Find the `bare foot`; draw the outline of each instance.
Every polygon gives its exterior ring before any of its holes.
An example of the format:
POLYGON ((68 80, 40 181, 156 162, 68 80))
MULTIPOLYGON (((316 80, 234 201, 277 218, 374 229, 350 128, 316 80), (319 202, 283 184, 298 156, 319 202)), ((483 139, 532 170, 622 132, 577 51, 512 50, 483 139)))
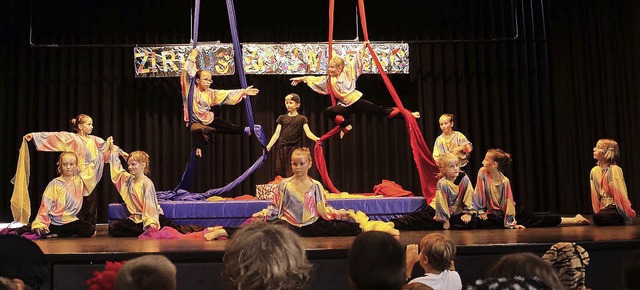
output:
POLYGON ((579 214, 577 214, 574 218, 577 224, 580 225, 589 225, 590 223, 590 221, 581 215, 579 214))
POLYGON ((202 153, 200 148, 197 148, 195 153, 197 157, 202 157, 202 153))
POLYGON ((420 112, 416 112, 418 111, 414 112, 411 113, 413 117, 417 119, 420 118, 420 112))

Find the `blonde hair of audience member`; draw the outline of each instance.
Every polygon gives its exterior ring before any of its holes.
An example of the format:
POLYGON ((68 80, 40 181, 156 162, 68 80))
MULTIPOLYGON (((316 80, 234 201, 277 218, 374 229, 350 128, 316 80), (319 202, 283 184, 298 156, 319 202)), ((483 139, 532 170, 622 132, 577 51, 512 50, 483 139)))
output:
POLYGON ((267 290, 277 290, 303 289, 309 279, 312 266, 306 257, 305 251, 301 238, 285 226, 279 224, 257 221, 242 227, 234 234, 228 245, 223 258, 225 266, 223 273, 234 289, 250 290, 254 289, 267 290))
POLYGON ((599 149, 604 151, 604 160, 609 164, 597 164, 600 165, 616 165, 620 157, 620 152, 618 144, 615 140, 609 139, 599 139, 595 147, 594 151, 599 149))
POLYGON ((175 290, 177 285, 176 276, 177 271, 175 265, 168 259, 164 256, 160 255, 146 255, 127 261, 118 271, 115 279, 114 286, 114 290, 145 290, 149 289, 160 290, 175 290))
POLYGON ((502 278, 500 277, 510 278, 518 276, 526 278, 530 278, 537 277, 548 286, 552 289, 558 290, 562 290, 566 289, 564 285, 560 280, 551 264, 542 260, 541 258, 531 253, 516 253, 503 256, 489 271, 489 276, 495 278, 502 278))
POLYGON ((139 164, 140 166, 144 166, 144 170, 143 171, 144 175, 148 175, 150 171, 150 161, 149 156, 146 152, 142 151, 134 151, 129 154, 129 159, 128 157, 127 162, 130 168, 129 172, 133 174, 131 171, 131 166, 132 166, 134 162, 139 164))
POLYGON ((420 243, 421 247, 419 258, 420 265, 427 271, 431 270, 439 273, 448 269, 453 269, 453 260, 455 259, 456 251, 456 247, 454 243, 443 235, 438 233, 432 233, 423 237, 420 243))

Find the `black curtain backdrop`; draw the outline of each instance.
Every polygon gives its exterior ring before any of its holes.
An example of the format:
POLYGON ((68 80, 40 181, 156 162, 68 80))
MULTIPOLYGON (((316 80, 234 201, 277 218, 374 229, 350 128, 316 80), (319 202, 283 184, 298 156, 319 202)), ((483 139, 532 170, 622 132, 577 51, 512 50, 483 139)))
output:
MULTIPOLYGON (((442 113, 455 113, 457 126, 475 145, 467 171, 474 179, 487 149, 500 147, 513 154, 514 163, 509 174, 516 200, 531 210, 567 213, 591 213, 588 174, 594 163, 592 149, 599 137, 617 139, 622 151, 621 163, 632 203, 637 210, 640 198, 638 139, 640 102, 638 98, 640 11, 637 1, 549 1, 403 0, 399 1, 366 1, 369 30, 372 41, 404 41, 410 44, 410 74, 390 76, 406 107, 423 113, 419 123, 428 144, 432 144, 440 131, 436 121, 442 113)), ((0 150, 4 164, 0 171, 0 221, 11 221, 9 202, 13 186, 9 182, 15 171, 20 138, 29 132, 69 130, 69 119, 82 112, 94 118, 94 135, 113 138, 125 151, 144 150, 151 155, 151 176, 158 190, 172 189, 180 179, 191 145, 182 118, 182 108, 178 78, 136 79, 133 72, 132 46, 190 42, 191 1, 29 1, 7 3, 0 15, 0 29, 3 39, 0 52, 0 150)), ((341 141, 331 140, 324 147, 331 177, 339 189, 355 193, 369 192, 383 179, 391 179, 419 195, 420 186, 403 121, 376 116, 355 116, 354 130, 341 141)), ((241 42, 312 42, 328 40, 328 1, 265 1, 245 0, 235 3, 241 42)), ((256 120, 269 136, 274 131, 277 115, 285 113, 283 97, 292 91, 302 95, 301 113, 309 118, 311 130, 319 136, 334 126, 321 113, 331 103, 328 97, 315 94, 305 86, 291 87, 287 76, 248 76, 248 82, 261 89, 259 95, 251 98, 256 120)), ((212 145, 204 150, 191 191, 199 192, 226 184, 242 173, 262 152, 256 140, 235 136, 216 136, 212 145)), ((199 41, 231 42, 225 3, 221 0, 202 2, 199 41)), ((46 184, 56 176, 55 163, 59 154, 38 152, 31 146, 31 197, 34 216, 46 184)), ((335 40, 351 40, 362 35, 356 24, 356 0, 336 2, 335 40)), ((363 75, 357 86, 371 102, 394 105, 379 75, 363 75)), ((255 186, 272 180, 274 163, 272 159, 227 196, 253 194, 255 186)), ((107 203, 121 200, 106 173, 94 193, 99 195, 99 221, 106 221, 107 203)), ((216 116, 233 122, 247 124, 243 105, 215 107, 216 116)), ((239 88, 238 76, 215 77, 213 88, 239 88)), ((320 178, 314 169, 311 176, 320 178)))

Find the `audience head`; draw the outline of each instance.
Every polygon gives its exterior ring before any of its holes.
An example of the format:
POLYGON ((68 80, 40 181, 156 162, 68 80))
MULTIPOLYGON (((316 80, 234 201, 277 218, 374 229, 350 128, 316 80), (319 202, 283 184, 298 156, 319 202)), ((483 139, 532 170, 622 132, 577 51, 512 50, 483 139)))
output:
POLYGON ((146 255, 128 261, 118 270, 114 285, 114 290, 145 290, 149 289, 170 290, 175 290, 177 285, 176 276, 177 271, 175 265, 168 259, 164 256, 160 255, 146 255))
POLYGON ((575 243, 565 242, 555 243, 543 256, 542 259, 550 264, 554 267, 561 282, 565 285, 566 289, 575 290, 584 290, 588 288, 585 285, 585 270, 590 260, 588 252, 583 248, 575 243))
POLYGON ((544 261, 539 257, 531 253, 515 253, 503 256, 489 271, 489 276, 495 278, 512 278, 517 277, 532 278, 536 277, 552 289, 565 289, 564 286, 557 276, 553 267, 549 263, 544 261))
POLYGON ((631 257, 623 266, 623 277, 624 289, 631 290, 640 290, 640 251, 634 253, 631 257))
POLYGON ((49 267, 44 258, 44 254, 35 243, 19 236, 13 235, 0 235, 0 276, 7 279, 18 289, 39 289, 49 280, 49 267))
POLYGON ((348 268, 350 281, 354 289, 362 290, 381 289, 401 289, 406 280, 405 263, 403 249, 399 242, 391 235, 385 232, 373 231, 369 231, 358 235, 351 246, 348 256, 348 268))
POLYGON ((91 117, 85 114, 79 114, 74 118, 70 120, 72 131, 73 131, 80 135, 87 135, 91 134, 93 127, 93 121, 91 117))
POLYGON ((223 273, 234 289, 250 290, 257 289, 271 290, 280 289, 286 290, 295 289, 303 289, 309 279, 312 266, 306 257, 305 250, 300 237, 284 225, 274 223, 258 222, 253 222, 242 227, 234 233, 228 245, 223 258, 225 266, 223 273))
POLYGON ((422 283, 409 283, 411 284, 407 284, 402 287, 402 290, 434 290, 433 288, 422 283))
POLYGON ((420 243, 420 249, 421 249, 419 257, 421 266, 426 269, 427 265, 433 270, 441 272, 450 268, 455 257, 456 253, 456 247, 454 243, 443 235, 439 233, 432 233, 423 237, 420 243))

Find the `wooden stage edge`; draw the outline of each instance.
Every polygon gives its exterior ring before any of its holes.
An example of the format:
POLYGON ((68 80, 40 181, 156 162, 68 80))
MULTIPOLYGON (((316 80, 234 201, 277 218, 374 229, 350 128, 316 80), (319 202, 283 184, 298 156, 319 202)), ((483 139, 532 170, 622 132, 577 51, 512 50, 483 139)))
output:
MULTIPOLYGON (((566 226, 550 228, 531 228, 518 230, 508 229, 456 231, 402 231, 398 240, 403 245, 418 243, 423 236, 432 232, 439 232, 450 238, 458 247, 458 256, 488 255, 527 251, 532 252, 543 252, 556 242, 576 242, 589 250, 608 250, 617 249, 640 250, 640 224, 631 226, 606 227, 586 226, 566 226)), ((175 262, 220 262, 228 241, 180 240, 143 240, 135 238, 113 238, 106 235, 106 225, 99 225, 98 236, 91 238, 52 238, 35 241, 51 263, 102 263, 106 261, 115 261, 128 259, 147 254, 163 254, 175 262)), ((303 238, 309 259, 345 259, 354 237, 319 237, 317 238, 303 238)))

